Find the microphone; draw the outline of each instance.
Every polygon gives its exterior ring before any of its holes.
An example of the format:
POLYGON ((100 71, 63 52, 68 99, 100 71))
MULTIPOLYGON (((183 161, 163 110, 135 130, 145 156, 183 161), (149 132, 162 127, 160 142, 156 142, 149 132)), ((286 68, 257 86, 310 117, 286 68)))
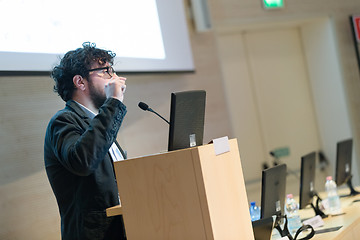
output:
POLYGON ((155 114, 161 118, 166 122, 169 124, 171 123, 168 121, 156 112, 150 108, 147 104, 143 102, 139 102, 138 106, 143 110, 145 111, 149 111, 155 114))

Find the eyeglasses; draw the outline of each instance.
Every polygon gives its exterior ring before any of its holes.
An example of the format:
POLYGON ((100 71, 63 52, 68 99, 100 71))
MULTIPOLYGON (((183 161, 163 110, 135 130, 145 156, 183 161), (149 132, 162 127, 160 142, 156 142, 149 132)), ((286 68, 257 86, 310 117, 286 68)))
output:
POLYGON ((113 67, 109 66, 105 67, 97 68, 86 70, 89 72, 95 71, 106 70, 102 72, 105 72, 111 77, 109 78, 113 77, 114 74, 116 74, 115 69, 114 71, 113 67))

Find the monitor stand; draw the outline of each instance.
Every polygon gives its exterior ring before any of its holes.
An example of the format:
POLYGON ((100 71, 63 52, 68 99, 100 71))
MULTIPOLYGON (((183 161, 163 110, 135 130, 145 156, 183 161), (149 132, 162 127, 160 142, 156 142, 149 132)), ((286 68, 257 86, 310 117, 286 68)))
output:
POLYGON ((311 207, 312 207, 315 213, 315 216, 318 215, 322 218, 325 218, 329 216, 327 215, 320 209, 319 204, 321 200, 322 202, 322 200, 318 195, 317 193, 314 193, 313 197, 314 195, 316 198, 316 205, 315 207, 313 203, 311 203, 311 207))
POLYGON ((346 183, 349 189, 350 189, 350 193, 347 195, 342 195, 339 197, 345 197, 354 196, 360 194, 360 192, 356 191, 353 186, 352 181, 352 175, 347 182, 348 183, 346 183))
POLYGON ((312 226, 310 225, 304 225, 297 230, 294 237, 292 235, 289 230, 288 225, 288 220, 286 215, 277 215, 276 218, 274 228, 277 229, 277 230, 282 238, 286 237, 284 238, 291 240, 296 240, 298 236, 301 232, 306 231, 308 235, 300 239, 310 239, 314 236, 315 232, 312 226), (281 225, 282 219, 286 219, 285 220, 282 230, 281 225), (308 231, 309 229, 310 231, 310 232, 308 231))
POLYGON ((285 215, 278 214, 277 216, 276 214, 275 224, 274 222, 274 227, 279 233, 281 237, 286 237, 291 236, 291 235, 288 228, 288 223, 287 219, 285 215), (281 226, 284 221, 283 229, 282 230, 281 226), (285 221, 282 220, 285 219, 285 221))

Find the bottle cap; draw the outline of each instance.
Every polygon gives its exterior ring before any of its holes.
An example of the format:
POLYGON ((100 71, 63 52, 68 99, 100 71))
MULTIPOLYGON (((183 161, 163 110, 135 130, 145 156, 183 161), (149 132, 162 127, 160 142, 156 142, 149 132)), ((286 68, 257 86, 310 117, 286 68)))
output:
POLYGON ((250 206, 255 206, 256 204, 256 202, 254 201, 250 203, 252 205, 250 206))
POLYGON ((332 176, 327 176, 326 179, 328 181, 332 180, 332 176))
POLYGON ((287 198, 293 198, 293 194, 287 194, 287 198))

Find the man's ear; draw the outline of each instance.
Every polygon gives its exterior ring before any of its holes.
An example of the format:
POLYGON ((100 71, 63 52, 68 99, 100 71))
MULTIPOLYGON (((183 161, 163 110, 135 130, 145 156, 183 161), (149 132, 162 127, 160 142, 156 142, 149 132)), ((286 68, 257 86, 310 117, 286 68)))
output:
POLYGON ((73 78, 73 82, 76 88, 83 91, 86 89, 85 80, 81 75, 75 75, 73 78))

